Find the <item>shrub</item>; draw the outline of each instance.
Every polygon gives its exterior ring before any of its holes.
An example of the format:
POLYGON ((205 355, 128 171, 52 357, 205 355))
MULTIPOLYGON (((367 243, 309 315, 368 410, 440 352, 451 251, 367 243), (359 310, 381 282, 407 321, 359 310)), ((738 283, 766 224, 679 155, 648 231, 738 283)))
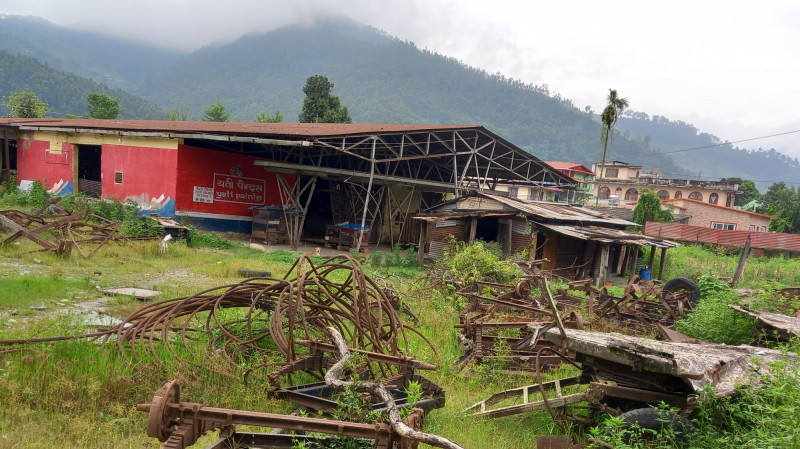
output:
MULTIPOLYGON (((234 244, 220 235, 211 233, 201 233, 193 226, 189 226, 190 240, 193 247, 204 247, 214 249, 227 249, 232 248, 234 244)), ((296 256, 293 258, 296 260, 296 256)))
POLYGON ((478 239, 472 246, 452 238, 445 252, 445 257, 439 262, 444 265, 444 270, 450 278, 467 283, 473 283, 477 281, 482 281, 502 283, 516 283, 522 275, 522 271, 510 260, 504 259, 499 245, 495 242, 488 243, 478 239))
POLYGON ((676 321, 676 329, 681 332, 694 337, 719 343, 734 344, 752 343, 754 339, 755 320, 729 308, 728 304, 738 304, 738 297, 733 289, 721 280, 709 275, 704 275, 699 278, 698 285, 701 292, 700 302, 686 318, 676 321))
POLYGON ((12 176, 8 182, 4 182, 0 191, 0 204, 11 206, 26 207, 36 209, 40 208, 44 206, 49 195, 42 185, 38 181, 34 181, 28 191, 19 189, 16 182, 16 178, 12 176))

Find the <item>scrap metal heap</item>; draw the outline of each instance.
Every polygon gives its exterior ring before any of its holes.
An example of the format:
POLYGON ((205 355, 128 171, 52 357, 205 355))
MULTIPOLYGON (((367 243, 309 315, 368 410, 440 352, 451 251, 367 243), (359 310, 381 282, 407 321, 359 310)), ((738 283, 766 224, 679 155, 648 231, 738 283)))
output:
POLYGON ((633 276, 625 287, 622 296, 611 295, 605 287, 599 289, 592 286, 590 279, 570 282, 567 289, 559 289, 555 298, 558 306, 562 310, 574 309, 585 303, 588 309, 591 321, 597 318, 618 323, 640 332, 653 332, 659 324, 671 328, 676 320, 691 312, 695 300, 691 292, 677 289, 670 291, 664 290, 658 281, 646 281, 637 276, 633 276), (583 292, 582 296, 571 294, 570 291, 583 292))
POLYGON ((260 370, 269 371, 268 378, 273 388, 280 389, 280 377, 302 370, 321 380, 324 370, 333 363, 324 353, 331 348, 324 343, 326 327, 333 326, 342 333, 350 346, 369 355, 362 369, 377 379, 387 379, 400 373, 410 372, 410 368, 435 369, 433 365, 417 362, 408 357, 410 334, 428 344, 432 353, 437 354, 430 341, 412 327, 403 324, 386 293, 362 270, 359 262, 350 256, 340 255, 326 260, 317 265, 309 256, 300 257, 283 278, 257 277, 234 284, 212 288, 190 296, 170 299, 143 306, 101 336, 104 341, 113 342, 120 351, 138 359, 139 347, 148 350, 156 361, 163 363, 159 354, 166 350, 172 358, 179 358, 197 366, 198 355, 206 354, 224 359, 234 366, 246 359, 250 368, 242 374, 247 378, 260 370), (211 336, 205 345, 198 345, 201 336, 211 336))
POLYGON ((621 297, 611 295, 606 288, 598 289, 591 285, 591 279, 569 282, 567 288, 558 289, 558 294, 552 297, 545 273, 537 272, 528 275, 515 285, 486 282, 476 282, 460 289, 457 294, 467 298, 467 305, 456 326, 464 354, 456 364, 463 369, 469 362, 498 361, 506 365, 506 371, 515 374, 532 375, 542 367, 558 365, 571 355, 568 351, 560 351, 549 342, 533 338, 532 328, 541 329, 554 326, 559 314, 565 315, 564 327, 581 329, 599 320, 615 322, 635 331, 651 332, 672 326, 676 319, 691 311, 693 297, 686 291, 665 291, 657 281, 644 281, 635 275, 627 285, 621 297), (590 322, 586 323, 577 310, 584 307, 588 309, 590 322))
POLYGON ((90 257, 108 242, 125 239, 120 230, 121 222, 109 220, 94 214, 90 209, 69 212, 57 205, 61 198, 50 198, 43 207, 35 211, 31 214, 17 210, 0 211, 0 231, 9 230, 11 234, 0 241, 0 245, 7 245, 22 237, 32 241, 42 247, 42 251, 49 251, 61 255, 69 255, 74 248, 82 257, 90 257))
MULTIPOLYGON (((541 366, 555 366, 562 362, 565 354, 559 354, 554 346, 546 342, 537 342, 532 346, 528 345, 532 335, 528 325, 548 326, 553 324, 555 319, 555 311, 531 296, 533 283, 540 285, 544 278, 540 277, 532 280, 524 279, 515 285, 484 282, 476 282, 461 289, 456 293, 468 299, 467 308, 459 315, 459 324, 454 326, 460 331, 459 336, 464 353, 456 365, 463 369, 469 362, 498 361, 506 366, 506 372, 525 375, 535 372, 537 363, 541 366)), ((583 320, 579 314, 572 312, 564 324, 568 327, 583 328, 583 320)))

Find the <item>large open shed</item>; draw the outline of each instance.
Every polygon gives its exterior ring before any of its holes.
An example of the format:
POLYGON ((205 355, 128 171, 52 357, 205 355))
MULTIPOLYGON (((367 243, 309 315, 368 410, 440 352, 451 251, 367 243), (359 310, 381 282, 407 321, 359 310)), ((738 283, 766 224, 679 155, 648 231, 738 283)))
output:
POLYGON ((7 178, 14 169, 18 182, 37 180, 54 193, 84 192, 93 196, 136 202, 144 211, 178 218, 204 229, 250 232, 255 209, 263 208, 278 212, 291 242, 324 238, 326 224, 352 223, 358 229, 369 229, 370 242, 416 241, 418 233, 410 219, 413 214, 464 194, 466 190, 491 188, 501 181, 525 182, 535 186, 572 188, 574 181, 527 152, 478 125, 339 124, 212 122, 74 119, 36 119, 0 118, 0 134, 3 138, 3 173, 7 178))

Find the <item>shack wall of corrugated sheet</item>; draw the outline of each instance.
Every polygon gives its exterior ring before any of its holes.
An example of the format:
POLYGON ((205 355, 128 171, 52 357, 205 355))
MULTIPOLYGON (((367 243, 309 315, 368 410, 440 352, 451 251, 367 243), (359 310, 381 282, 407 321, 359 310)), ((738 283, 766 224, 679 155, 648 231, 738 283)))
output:
POLYGON ((457 220, 449 220, 441 222, 428 223, 429 230, 430 248, 429 257, 433 259, 441 259, 444 255, 444 251, 450 239, 450 235, 454 236, 457 241, 465 241, 468 239, 469 219, 461 219, 457 220))
POLYGON ((530 242, 531 238, 530 233, 530 228, 526 220, 520 217, 514 217, 512 220, 512 239, 510 249, 511 254, 514 254, 523 252, 530 242))

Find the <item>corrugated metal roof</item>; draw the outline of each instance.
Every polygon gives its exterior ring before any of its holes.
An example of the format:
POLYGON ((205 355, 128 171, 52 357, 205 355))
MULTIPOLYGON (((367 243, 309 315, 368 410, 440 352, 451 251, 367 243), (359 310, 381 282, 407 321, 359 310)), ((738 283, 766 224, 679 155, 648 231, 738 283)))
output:
POLYGON ((450 212, 445 215, 429 216, 416 216, 411 218, 428 222, 432 222, 443 221, 468 217, 483 217, 506 216, 512 216, 517 215, 513 212, 488 212, 484 213, 468 212, 450 212))
POLYGON ((350 124, 328 123, 276 123, 188 121, 154 120, 90 119, 30 118, 0 118, 0 125, 48 128, 66 128, 73 129, 153 132, 238 134, 283 137, 291 136, 316 137, 331 137, 357 134, 432 131, 463 129, 481 129, 481 125, 379 124, 370 124, 356 123, 350 124))
POLYGON ((647 236, 609 226, 610 225, 623 225, 627 226, 636 224, 610 216, 585 208, 554 203, 529 203, 493 193, 483 192, 474 192, 474 196, 495 200, 504 205, 509 206, 512 210, 481 209, 452 211, 449 206, 460 201, 464 201, 468 197, 462 197, 428 211, 444 212, 440 214, 414 217, 417 219, 431 222, 436 221, 469 217, 506 216, 512 216, 521 213, 527 216, 536 224, 566 235, 584 240, 645 246, 654 246, 660 248, 668 248, 680 246, 678 243, 660 238, 647 236))
POLYGON ((654 246, 660 248, 671 248, 681 246, 676 242, 655 238, 623 230, 606 228, 594 226, 557 225, 558 224, 537 223, 537 224, 562 234, 585 240, 589 240, 610 243, 618 243, 645 246, 654 246))
POLYGON ((479 196, 490 198, 519 211, 525 214, 538 216, 543 219, 587 223, 595 223, 608 225, 625 226, 640 226, 636 223, 625 220, 587 208, 558 203, 542 202, 528 202, 494 193, 484 191, 475 193, 479 196))
POLYGON ((573 162, 557 161, 545 161, 545 163, 556 169, 561 170, 569 170, 586 174, 593 175, 595 173, 585 166, 581 164, 573 162))

